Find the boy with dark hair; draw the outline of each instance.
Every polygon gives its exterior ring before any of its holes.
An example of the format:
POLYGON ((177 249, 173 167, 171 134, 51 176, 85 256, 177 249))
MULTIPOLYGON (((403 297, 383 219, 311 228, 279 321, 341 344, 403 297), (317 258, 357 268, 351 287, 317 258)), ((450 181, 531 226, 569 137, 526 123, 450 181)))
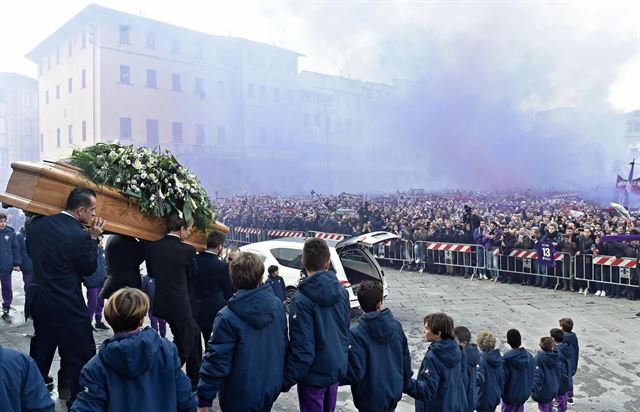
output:
POLYGON ((0 287, 2 290, 2 318, 8 317, 13 299, 12 280, 12 274, 13 270, 20 271, 22 256, 20 252, 20 245, 14 229, 7 225, 7 218, 6 214, 0 212, 0 287))
POLYGON ((198 384, 198 412, 206 412, 219 392, 220 396, 220 407, 222 411, 269 411, 280 393, 282 386, 287 344, 287 323, 283 305, 272 293, 269 286, 261 284, 265 267, 257 255, 248 252, 241 254, 230 263, 231 279, 238 290, 218 313, 214 321, 213 330, 200 371, 200 380, 198 384))
POLYGON ((416 379, 410 379, 405 386, 405 393, 415 399, 416 412, 466 412, 467 404, 465 389, 462 382, 461 361, 462 355, 454 339, 454 324, 451 318, 445 313, 436 313, 425 316, 424 321, 424 335, 426 340, 431 343, 421 365, 416 379))
POLYGON ((478 398, 476 404, 476 410, 479 412, 485 412, 494 411, 500 402, 504 386, 504 379, 503 362, 498 348, 496 350, 496 337, 489 331, 482 331, 478 333, 476 340, 481 352, 479 367, 477 370, 478 384, 478 398))
POLYGON ((283 302, 287 301, 286 300, 286 289, 284 280, 279 274, 279 268, 275 265, 271 265, 268 269, 268 273, 269 275, 265 283, 269 285, 272 289, 275 296, 283 302))
POLYGON ((554 346, 554 340, 550 337, 542 337, 539 344, 542 351, 537 353, 534 359, 536 364, 536 368, 534 376, 534 385, 532 393, 532 399, 538 403, 539 412, 553 412, 553 400, 557 394, 563 374, 559 359, 559 353, 553 352, 554 346))
POLYGON ((524 412, 524 405, 531 395, 534 383, 535 363, 533 357, 525 348, 521 347, 521 337, 520 332, 516 329, 510 329, 507 333, 507 341, 511 349, 503 355, 505 382, 502 398, 502 412, 524 412))
POLYGON ((471 334, 467 327, 461 326, 454 327, 455 338, 460 348, 462 355, 461 367, 463 384, 465 388, 467 404, 466 411, 473 412, 477 401, 477 388, 476 369, 478 368, 480 357, 480 353, 476 344, 471 342, 471 334))
POLYGON ((283 390, 288 391, 296 382, 301 412, 314 411, 331 411, 335 409, 338 385, 341 379, 346 376, 348 368, 348 357, 350 314, 349 293, 340 285, 335 274, 329 271, 330 261, 330 251, 325 241, 317 238, 310 238, 305 241, 303 249, 302 265, 309 276, 302 281, 292 299, 289 309, 290 343, 285 372, 283 390))
MULTIPOLYGON (((570 361, 571 369, 571 376, 573 377, 577 371, 578 362, 579 356, 579 342, 577 337, 575 333, 573 333, 574 321, 570 318, 561 318, 559 322, 560 327, 564 333, 564 340, 567 344, 573 348, 573 357, 570 361)), ((568 395, 567 402, 569 404, 573 404, 573 398, 574 394, 573 390, 573 382, 571 382, 568 390, 567 397, 568 395)))
POLYGON ((559 353, 559 360, 563 373, 564 379, 561 380, 557 396, 555 398, 558 412, 565 412, 567 408, 568 393, 570 385, 572 385, 572 370, 571 361, 573 358, 573 349, 564 339, 564 335, 563 330, 556 328, 550 330, 550 335, 553 339, 555 344, 554 352, 559 353))
POLYGON ((394 410, 398 402, 402 397, 404 385, 410 379, 412 374, 410 354, 406 337, 401 325, 393 316, 389 308, 384 308, 382 283, 373 281, 363 281, 358 287, 358 300, 365 314, 358 319, 358 324, 352 327, 350 333, 349 369, 347 377, 340 384, 351 384, 351 390, 355 406, 359 411, 376 412, 388 412, 394 410))

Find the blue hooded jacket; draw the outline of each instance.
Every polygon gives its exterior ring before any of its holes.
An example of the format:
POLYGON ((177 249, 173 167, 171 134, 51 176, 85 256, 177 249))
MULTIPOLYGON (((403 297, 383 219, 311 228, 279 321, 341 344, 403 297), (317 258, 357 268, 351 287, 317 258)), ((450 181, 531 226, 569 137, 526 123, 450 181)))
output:
POLYGON ((334 272, 320 272, 306 278, 300 285, 293 297, 289 308, 290 348, 287 357, 283 390, 287 390, 298 382, 311 386, 324 387, 337 383, 347 375, 350 317, 349 294, 339 283, 334 272))
POLYGON ((94 273, 87 277, 83 278, 83 282, 86 288, 100 288, 104 285, 105 277, 105 255, 104 250, 102 246, 98 246, 97 251, 97 267, 94 273))
POLYGON ((50 396, 46 386, 38 368, 34 360, 27 355, 17 351, 9 349, 5 349, 0 346, 0 411, 7 412, 33 411, 46 412, 55 412, 55 402, 50 396))
POLYGON ((533 400, 541 404, 545 404, 551 402, 558 393, 559 388, 562 376, 561 364, 559 360, 559 354, 555 352, 538 352, 535 357, 536 369, 534 376, 534 385, 532 395, 533 400))
POLYGON ((499 405, 504 386, 504 378, 503 361, 498 349, 494 349, 489 352, 481 353, 480 358, 478 372, 479 379, 478 392, 478 398, 476 404, 476 409, 478 412, 493 411, 499 405))
POLYGON ((71 408, 72 412, 129 411, 195 411, 196 403, 191 390, 191 383, 182 369, 176 346, 167 340, 159 337, 156 331, 148 327, 141 331, 131 334, 115 335, 103 342, 98 353, 83 367, 80 378, 80 383, 84 390, 79 393, 71 408))
POLYGON ((216 396, 220 392, 220 406, 223 411, 268 411, 279 396, 282 386, 287 344, 287 324, 283 302, 274 296, 269 285, 263 285, 253 290, 240 290, 231 297, 226 306, 219 311, 214 321, 213 330, 200 371, 200 380, 198 384, 198 405, 209 407, 216 396))
POLYGON ((415 412, 466 412, 467 404, 465 389, 462 382, 461 363, 462 355, 454 339, 447 339, 431 343, 421 365, 416 379, 410 379, 404 391, 415 399, 415 412))
POLYGON ((0 230, 0 276, 8 275, 12 273, 15 266, 20 266, 22 262, 20 246, 14 230, 7 225, 4 229, 0 230))
POLYGON ((265 283, 269 285, 272 289, 275 296, 282 302, 286 299, 286 289, 285 285, 284 280, 281 276, 276 276, 276 277, 269 275, 265 283))
POLYGON ((474 412, 477 399, 477 386, 476 371, 479 366, 480 353, 476 344, 469 343, 466 347, 461 348, 462 354, 461 368, 463 384, 465 389, 467 402, 466 411, 469 412, 474 412))
POLYGON ((566 342, 562 342, 557 344, 554 352, 558 353, 559 357, 560 366, 563 372, 563 375, 561 379, 558 392, 560 395, 565 394, 568 390, 573 381, 571 373, 572 372, 571 367, 572 367, 571 362, 573 358, 573 348, 566 342))
POLYGON ((24 227, 18 231, 16 236, 20 247, 21 261, 21 271, 24 273, 33 273, 33 264, 31 259, 27 252, 26 241, 26 233, 24 227))
POLYGON ((579 344, 578 339, 576 334, 572 332, 565 332, 564 337, 564 341, 573 348, 573 357, 570 362, 571 368, 571 376, 574 376, 577 370, 579 355, 579 344))
POLYGON ((411 358, 406 337, 401 325, 393 316, 389 309, 367 313, 358 319, 358 323, 351 328, 351 347, 349 353, 349 368, 347 376, 340 384, 350 384, 355 406, 359 411, 376 412, 387 412, 395 409, 398 402, 402 397, 405 384, 412 377, 411 358))
POLYGON ((502 398, 503 402, 509 405, 516 406, 524 405, 531 395, 534 382, 534 375, 536 366, 532 355, 524 348, 510 349, 503 357, 504 364, 505 384, 502 398))

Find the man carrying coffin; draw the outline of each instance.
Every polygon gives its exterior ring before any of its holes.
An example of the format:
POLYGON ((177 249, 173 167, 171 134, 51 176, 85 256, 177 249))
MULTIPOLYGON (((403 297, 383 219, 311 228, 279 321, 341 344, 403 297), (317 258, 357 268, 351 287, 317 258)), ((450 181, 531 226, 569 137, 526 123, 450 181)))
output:
POLYGON ((30 355, 35 361, 42 375, 46 379, 50 369, 54 354, 57 348, 69 382, 71 394, 69 404, 73 402, 80 390, 79 381, 80 371, 87 361, 96 353, 91 324, 87 314, 87 307, 83 298, 81 284, 84 277, 89 276, 97 269, 97 258, 98 238, 102 234, 105 222, 96 215, 96 195, 93 190, 85 188, 76 188, 69 195, 64 212, 51 216, 38 216, 26 227, 27 249, 33 263, 33 280, 27 292, 26 313, 33 318, 34 334, 30 346, 30 355))

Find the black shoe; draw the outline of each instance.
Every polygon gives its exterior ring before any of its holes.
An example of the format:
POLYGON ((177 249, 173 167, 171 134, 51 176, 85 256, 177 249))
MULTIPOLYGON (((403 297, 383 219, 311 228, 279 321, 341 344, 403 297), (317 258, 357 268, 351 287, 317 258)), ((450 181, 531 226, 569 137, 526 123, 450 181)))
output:
POLYGON ((108 330, 111 329, 102 322, 96 322, 95 325, 94 329, 103 330, 108 330))
POLYGON ((53 380, 54 381, 52 376, 47 376, 44 380, 45 384, 50 385, 48 384, 53 384, 53 380))
POLYGON ((9 308, 3 308, 2 310, 2 314, 1 318, 4 319, 8 318, 9 316, 9 308))
POLYGON ((573 405, 574 403, 572 396, 571 398, 569 398, 567 399, 567 403, 573 405))
POLYGON ((640 317, 640 312, 635 315, 638 317, 640 317))

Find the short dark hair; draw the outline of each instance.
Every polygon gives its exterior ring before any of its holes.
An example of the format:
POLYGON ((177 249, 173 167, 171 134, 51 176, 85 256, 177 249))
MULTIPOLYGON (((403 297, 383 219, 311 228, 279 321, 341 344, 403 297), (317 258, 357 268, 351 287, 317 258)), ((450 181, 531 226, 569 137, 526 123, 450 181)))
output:
POLYGON ((7 215, 5 213, 1 212, 0 213, 0 220, 5 219, 5 220, 7 219, 7 215))
POLYGON ((357 289, 357 297, 360 304, 361 308, 365 313, 374 312, 378 304, 383 301, 384 289, 382 283, 374 281, 368 281, 368 280, 360 283, 357 289))
POLYGON ((233 259, 229 265, 230 275, 233 282, 237 289, 251 290, 256 288, 262 279, 264 272, 264 266, 258 255, 248 252, 244 252, 239 255, 237 259, 233 259))
POLYGON ((440 312, 427 315, 424 319, 424 324, 428 326, 431 331, 436 335, 440 334, 441 339, 452 339, 454 334, 454 326, 453 319, 445 313, 440 312))
POLYGON ((458 341, 460 342, 464 342, 469 343, 471 340, 471 334, 468 328, 463 326, 458 326, 454 328, 454 334, 458 341))
POLYGON ((97 196, 94 190, 87 188, 77 187, 72 190, 67 199, 65 209, 71 211, 76 210, 81 207, 91 207, 91 198, 97 196))
POLYGON ((104 311, 105 318, 112 328, 115 333, 133 331, 140 325, 140 321, 145 317, 149 309, 149 300, 146 294, 138 289, 126 287, 115 292, 108 300, 105 306, 104 311))
POLYGON ((181 217, 177 214, 170 214, 166 219, 166 227, 167 233, 177 231, 183 227, 187 228, 189 225, 184 217, 181 217))
POLYGON ((208 235, 207 240, 207 248, 209 248, 213 249, 218 247, 219 246, 224 244, 226 240, 226 235, 219 231, 213 231, 208 235))
POLYGON ((572 319, 570 318, 562 318, 559 320, 559 324, 561 328, 564 332, 572 332, 572 331, 574 324, 572 319))
POLYGON ((307 238, 303 247, 303 266, 309 272, 315 272, 323 270, 325 266, 330 260, 330 252, 325 240, 318 238, 307 238))
POLYGON ((515 348, 519 348, 521 345, 521 336, 520 332, 516 329, 511 329, 507 331, 507 341, 510 346, 515 349, 515 348))
POLYGON ((549 352, 553 351, 554 346, 554 342, 552 338, 547 336, 540 338, 540 348, 545 352, 549 352))
POLYGON ((268 273, 271 275, 280 269, 279 268, 279 267, 275 265, 270 265, 268 268, 268 273))
POLYGON ((556 343, 560 343, 564 341, 564 332, 560 329, 558 328, 554 328, 550 330, 550 335, 556 343))

